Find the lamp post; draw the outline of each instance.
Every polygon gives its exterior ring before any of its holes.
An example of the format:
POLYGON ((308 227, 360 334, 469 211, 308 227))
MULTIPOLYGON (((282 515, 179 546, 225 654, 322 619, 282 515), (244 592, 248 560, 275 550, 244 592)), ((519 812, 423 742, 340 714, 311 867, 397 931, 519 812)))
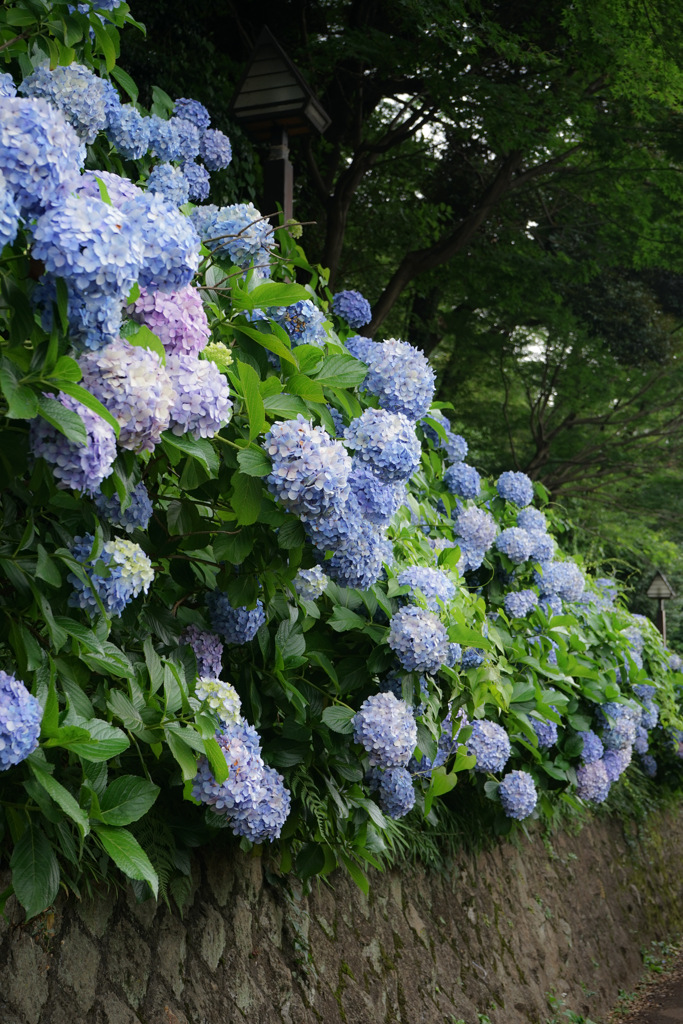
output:
POLYGON ((647 597, 659 600, 659 606, 655 623, 662 635, 663 640, 666 645, 666 616, 663 601, 675 597, 673 589, 663 574, 659 571, 657 571, 647 591, 647 597))
POLYGON ((242 125, 247 135, 256 142, 269 143, 270 149, 264 165, 264 188, 263 207, 270 215, 276 227, 278 222, 277 205, 282 207, 284 224, 293 216, 293 169, 289 159, 289 136, 308 134, 315 131, 323 134, 331 120, 298 71, 279 45, 267 27, 260 34, 246 70, 231 103, 232 117, 242 125))

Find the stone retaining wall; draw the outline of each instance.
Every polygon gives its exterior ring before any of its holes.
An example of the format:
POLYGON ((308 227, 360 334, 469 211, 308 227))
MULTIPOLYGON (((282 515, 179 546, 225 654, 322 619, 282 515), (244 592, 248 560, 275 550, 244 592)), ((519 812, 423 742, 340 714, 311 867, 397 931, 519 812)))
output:
POLYGON ((553 1015, 546 997, 552 991, 570 1008, 599 1020, 616 999, 619 988, 632 988, 641 970, 640 948, 679 930, 683 917, 683 814, 653 816, 646 827, 626 835, 618 823, 600 819, 577 834, 505 843, 475 859, 463 856, 447 875, 413 868, 372 875, 370 897, 366 897, 343 875, 333 877, 332 885, 315 885, 310 896, 266 874, 261 858, 210 851, 196 861, 194 891, 182 919, 161 904, 136 904, 131 894, 115 898, 104 893, 94 900, 61 899, 53 909, 26 924, 13 898, 7 905, 8 920, 0 920, 0 1024, 340 1024, 480 1024, 479 1013, 495 1024, 545 1024, 553 1015))

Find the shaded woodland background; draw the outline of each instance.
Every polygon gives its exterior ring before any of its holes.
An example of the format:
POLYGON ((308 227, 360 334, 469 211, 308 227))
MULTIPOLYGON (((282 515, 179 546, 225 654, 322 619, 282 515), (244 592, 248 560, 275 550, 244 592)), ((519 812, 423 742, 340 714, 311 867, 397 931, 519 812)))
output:
POLYGON ((122 65, 133 75, 149 105, 153 86, 204 102, 233 143, 234 163, 214 181, 210 203, 260 202, 262 149, 253 146, 230 116, 230 101, 263 25, 267 25, 316 93, 333 122, 324 136, 290 140, 295 173, 295 215, 306 223, 302 242, 310 259, 330 269, 332 289, 358 288, 374 306, 369 334, 405 339, 429 353, 439 373, 439 400, 450 402, 453 425, 470 443, 469 461, 486 474, 519 468, 544 485, 565 523, 565 548, 582 554, 587 564, 620 577, 628 586, 631 609, 653 615, 655 607, 644 595, 655 567, 664 571, 681 597, 668 604, 670 644, 683 649, 683 459, 683 8, 674 0, 520 0, 360 0, 266 0, 257 4, 136 0, 133 14, 147 26, 147 38, 126 29, 122 65))

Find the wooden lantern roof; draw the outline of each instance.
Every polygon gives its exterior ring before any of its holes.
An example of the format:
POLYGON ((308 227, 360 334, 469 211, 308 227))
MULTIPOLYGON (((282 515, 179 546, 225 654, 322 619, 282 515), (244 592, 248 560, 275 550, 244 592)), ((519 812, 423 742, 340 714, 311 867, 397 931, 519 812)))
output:
POLYGON ((647 591, 647 596, 651 598, 660 599, 660 600, 673 598, 675 594, 673 589, 664 575, 658 570, 647 591))
POLYGON ((258 141, 270 141, 274 128, 284 129, 289 135, 308 134, 313 130, 323 133, 332 121, 328 116, 297 69, 286 55, 269 30, 265 27, 259 36, 249 63, 231 104, 232 115, 245 129, 252 138, 258 141))

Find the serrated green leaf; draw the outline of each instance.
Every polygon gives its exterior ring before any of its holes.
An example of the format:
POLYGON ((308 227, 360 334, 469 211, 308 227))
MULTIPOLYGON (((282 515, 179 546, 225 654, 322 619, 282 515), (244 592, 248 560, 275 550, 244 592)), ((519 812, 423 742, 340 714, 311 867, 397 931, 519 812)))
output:
POLYGON ((177 436, 166 430, 162 435, 162 444, 165 449, 177 450, 199 461, 206 469, 211 478, 216 478, 220 467, 220 460, 209 440, 201 438, 196 440, 190 433, 177 436))
POLYGON ((366 620, 349 609, 342 606, 336 606, 328 622, 332 629, 338 632, 342 632, 354 629, 363 629, 367 624, 366 620))
POLYGON ((77 412, 66 408, 61 402, 43 394, 37 396, 39 414, 57 430, 65 436, 68 440, 77 445, 85 445, 87 441, 87 432, 83 421, 77 412))
POLYGON ((118 438, 120 431, 120 427, 117 421, 99 400, 84 388, 77 384, 64 378, 55 379, 52 382, 58 390, 71 396, 96 413, 110 425, 118 438))
POLYGON ((300 301, 310 299, 310 293, 302 285, 273 282, 267 282, 259 285, 250 291, 242 290, 233 290, 232 300, 235 309, 252 311, 258 308, 264 309, 268 307, 284 307, 292 305, 300 301))
POLYGON ((124 828, 94 823, 93 829, 101 842, 103 847, 119 869, 130 878, 148 882, 152 888, 155 898, 158 894, 158 877, 147 855, 138 842, 128 830, 124 828))
POLYGON ((30 823, 14 847, 10 862, 12 874, 12 882, 17 899, 24 908, 28 919, 32 918, 46 909, 54 902, 59 888, 60 873, 57 858, 49 841, 41 829, 30 823))
POLYGON ((51 775, 36 764, 31 762, 30 769, 35 778, 48 794, 58 805, 77 825, 83 838, 91 831, 87 815, 79 805, 77 801, 69 791, 51 775))
POLYGON ((263 450, 255 446, 243 450, 238 453, 237 459, 241 472, 249 476, 259 477, 267 475, 272 471, 272 462, 263 450))
POLYGON ((140 819, 153 805, 160 791, 159 787, 147 779, 131 775, 125 775, 117 778, 111 783, 100 800, 99 820, 111 825, 127 825, 140 819))
POLYGON ((314 381, 303 374, 295 374, 287 379, 285 386, 288 393, 299 396, 305 400, 317 402, 324 402, 324 395, 322 386, 318 381, 314 381))
POLYGON ((231 325, 232 329, 246 336, 290 364, 298 368, 298 362, 291 350, 284 342, 274 334, 260 331, 255 328, 241 324, 233 323, 231 325))
POLYGON ((136 104, 138 97, 138 89, 134 81, 129 74, 116 64, 111 70, 111 75, 125 91, 132 101, 136 104))
POLYGON ((264 402, 261 396, 259 387, 260 379, 253 367, 238 360, 237 365, 238 373, 241 386, 245 409, 249 427, 249 433, 252 440, 264 431, 266 424, 264 402))
POLYGON ((331 730, 337 733, 348 735, 353 733, 353 720, 356 712, 351 708, 344 707, 339 705, 333 705, 324 709, 322 713, 322 720, 331 730))
POLYGON ((235 472, 232 477, 233 493, 231 497, 231 504, 237 516, 237 520, 240 525, 249 525, 257 521, 263 497, 263 486, 260 479, 246 475, 241 472, 235 472))
POLYGON ((333 355, 325 358, 314 376, 316 381, 325 386, 341 388, 355 387, 360 386, 368 372, 367 366, 352 356, 340 355, 333 355))
POLYGON ((184 781, 189 781, 195 778, 197 771, 197 760, 192 748, 188 746, 183 737, 172 731, 166 728, 165 733, 166 741, 173 756, 181 768, 182 774, 184 781))

